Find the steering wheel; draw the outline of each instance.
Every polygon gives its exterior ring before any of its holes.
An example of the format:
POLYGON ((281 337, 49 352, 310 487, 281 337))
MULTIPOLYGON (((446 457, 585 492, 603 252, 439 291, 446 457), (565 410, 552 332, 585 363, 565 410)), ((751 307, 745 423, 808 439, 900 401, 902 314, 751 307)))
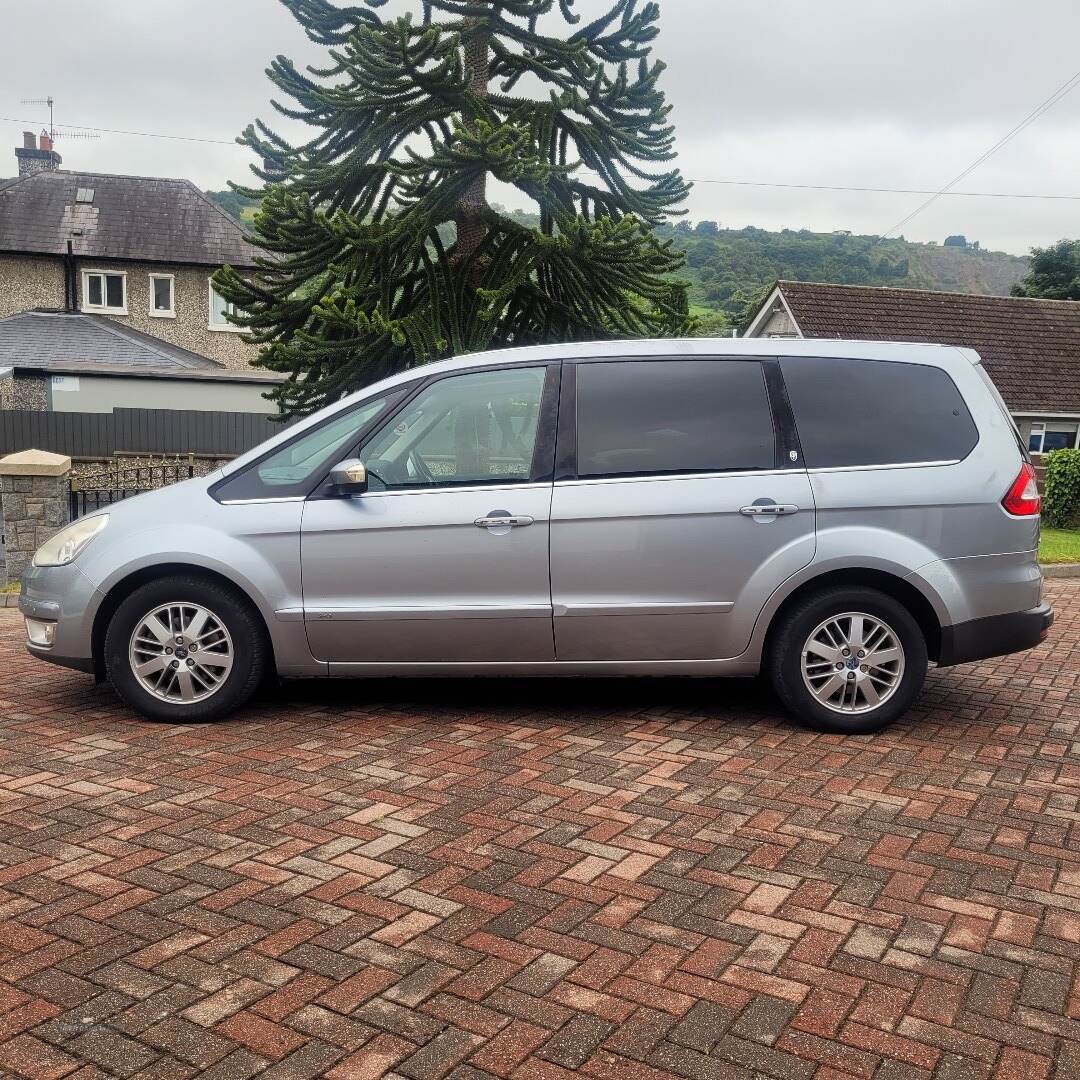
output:
POLYGON ((418 452, 414 449, 409 449, 407 456, 407 462, 411 467, 415 476, 425 483, 435 485, 437 481, 418 452))

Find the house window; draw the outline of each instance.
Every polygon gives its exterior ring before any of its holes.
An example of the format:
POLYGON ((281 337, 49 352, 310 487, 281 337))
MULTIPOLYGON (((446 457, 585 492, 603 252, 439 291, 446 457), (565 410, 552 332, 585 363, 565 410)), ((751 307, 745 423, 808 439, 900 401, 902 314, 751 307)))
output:
POLYGON ((214 288, 211 282, 209 288, 209 329, 213 331, 236 331, 243 332, 244 328, 239 327, 228 321, 225 316, 235 314, 237 306, 226 301, 214 288))
POLYGON ((1080 422, 1074 421, 1047 420, 1032 423, 1029 438, 1029 452, 1036 454, 1042 454, 1059 449, 1080 447, 1080 422))
POLYGON ((83 271, 83 298, 82 307, 85 311, 127 315, 126 272, 83 271))
POLYGON ((175 318, 174 297, 174 276, 163 274, 150 274, 150 305, 149 314, 153 317, 175 318))

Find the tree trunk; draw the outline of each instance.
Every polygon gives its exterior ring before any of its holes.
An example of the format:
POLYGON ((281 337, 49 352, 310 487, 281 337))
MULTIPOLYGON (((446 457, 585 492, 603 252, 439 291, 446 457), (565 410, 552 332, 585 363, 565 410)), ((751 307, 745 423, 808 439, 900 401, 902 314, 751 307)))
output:
MULTIPOLYGON (((483 241, 487 232, 487 226, 482 215, 488 206, 486 198, 486 171, 482 171, 467 187, 457 205, 455 215, 457 234, 454 252, 455 260, 465 260, 483 241)), ((464 49, 464 57, 466 68, 471 77, 470 84, 472 91, 479 96, 486 98, 488 92, 490 31, 485 28, 469 37, 464 49)), ((481 20, 470 20, 471 26, 481 26, 481 20)))

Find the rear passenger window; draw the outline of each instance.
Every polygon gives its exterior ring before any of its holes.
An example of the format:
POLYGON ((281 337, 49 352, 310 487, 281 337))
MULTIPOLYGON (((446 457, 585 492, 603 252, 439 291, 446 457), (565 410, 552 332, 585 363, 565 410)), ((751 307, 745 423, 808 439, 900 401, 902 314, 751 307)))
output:
POLYGON ((967 457, 978 441, 978 430, 957 387, 943 369, 916 364, 817 357, 790 357, 780 360, 807 467, 812 468, 848 467, 959 460, 967 457))
POLYGON ((761 363, 754 361, 701 360, 662 360, 585 363, 577 365, 577 420, 578 474, 581 478, 766 469, 775 467, 773 426, 761 363))

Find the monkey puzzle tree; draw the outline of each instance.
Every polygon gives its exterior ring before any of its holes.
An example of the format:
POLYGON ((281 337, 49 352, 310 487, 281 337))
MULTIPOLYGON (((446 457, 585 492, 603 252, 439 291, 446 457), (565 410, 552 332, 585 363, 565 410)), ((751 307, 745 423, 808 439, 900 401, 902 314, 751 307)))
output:
POLYGON ((339 8, 325 0, 283 0, 314 42, 329 47, 327 66, 302 73, 282 55, 267 72, 290 103, 273 103, 278 112, 318 129, 309 141, 293 146, 261 121, 240 137, 263 161, 254 171, 266 187, 238 191, 263 198, 251 238, 266 253, 256 274, 243 276, 226 267, 214 277, 219 292, 241 310, 236 319, 263 345, 258 364, 291 376, 272 393, 284 414, 305 414, 381 376, 443 356, 497 346, 681 333, 690 328, 685 285, 670 278, 682 257, 651 230, 679 205, 688 190, 678 171, 658 165, 673 158, 673 131, 658 80, 664 64, 649 60, 660 5, 617 0, 604 16, 582 24, 571 0, 420 0, 420 16, 383 19, 375 12, 386 0, 339 8), (496 210, 488 200, 489 177, 512 186, 539 207, 540 227, 529 227, 496 210))

